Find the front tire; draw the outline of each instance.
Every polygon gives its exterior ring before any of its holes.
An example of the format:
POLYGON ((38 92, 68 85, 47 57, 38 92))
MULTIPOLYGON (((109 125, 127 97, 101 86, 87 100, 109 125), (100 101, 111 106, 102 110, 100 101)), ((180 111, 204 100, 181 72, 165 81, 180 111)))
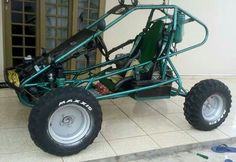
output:
POLYGON ((59 88, 51 92, 40 98, 40 99, 35 105, 30 114, 29 119, 29 123, 28 127, 32 139, 36 145, 46 152, 59 156, 67 156, 75 154, 86 148, 86 147, 92 143, 97 136, 101 128, 102 119, 102 115, 101 108, 98 102, 94 96, 87 91, 83 89, 74 87, 66 87, 64 88, 59 88))
POLYGON ((187 95, 185 100, 184 107, 184 113, 187 121, 195 128, 200 130, 209 131, 214 129, 221 125, 225 120, 227 118, 229 111, 230 113, 231 102, 232 104, 231 96, 230 92, 227 86, 223 83, 217 80, 205 80, 196 84, 190 91, 187 95))

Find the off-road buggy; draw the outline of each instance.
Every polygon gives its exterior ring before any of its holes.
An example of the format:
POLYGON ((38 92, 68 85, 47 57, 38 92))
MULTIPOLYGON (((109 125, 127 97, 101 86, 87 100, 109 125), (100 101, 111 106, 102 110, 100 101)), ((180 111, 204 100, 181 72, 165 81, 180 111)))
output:
MULTIPOLYGON (((129 96, 137 100, 162 99, 177 96, 181 96, 185 97, 184 110, 184 114, 188 122, 195 128, 201 130, 208 131, 216 128, 223 123, 230 110, 231 104, 231 95, 229 90, 226 85, 217 80, 205 80, 196 84, 189 92, 183 88, 180 76, 172 61, 172 57, 200 46, 206 42, 208 35, 208 31, 207 26, 189 13, 175 5, 164 4, 158 5, 140 5, 137 0, 132 0, 129 5, 123 0, 119 0, 119 4, 110 10, 96 21, 67 40, 51 51, 37 58, 27 57, 24 63, 14 68, 9 68, 5 70, 5 80, 8 85, 15 90, 21 103, 32 108, 29 118, 29 122, 28 126, 31 137, 35 144, 45 151, 49 153, 61 156, 71 155, 79 152, 92 143, 97 136, 101 128, 102 120, 102 112, 98 101, 111 99, 129 96), (139 10, 151 11, 150 12, 145 28, 134 38, 110 50, 108 50, 101 36, 104 32, 118 23, 131 13, 139 10), (205 36, 201 42, 185 48, 178 50, 176 45, 182 42, 183 37, 184 25, 194 23, 202 27, 205 32, 205 36), (87 67, 74 70, 67 70, 63 67, 65 62, 82 55, 86 56, 87 60, 87 67), (107 61, 94 65, 90 65, 90 57, 89 53, 97 48, 107 61), (116 51, 131 44, 132 48, 129 53, 113 55, 116 51), (106 24, 108 18, 113 20, 106 24), (115 59, 110 59, 110 55, 115 59), (159 17, 155 18, 157 14, 159 17)), ((127 30, 131 28, 127 23, 127 30)))

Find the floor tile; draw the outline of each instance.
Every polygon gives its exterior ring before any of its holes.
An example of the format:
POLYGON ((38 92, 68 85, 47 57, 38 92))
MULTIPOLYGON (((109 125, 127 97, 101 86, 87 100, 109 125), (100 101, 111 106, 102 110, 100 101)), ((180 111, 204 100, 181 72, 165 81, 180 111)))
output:
POLYGON ((230 115, 229 113, 229 115, 226 119, 225 122, 222 123, 222 126, 231 126, 236 125, 236 115, 234 114, 233 116, 232 111, 230 115))
POLYGON ((118 107, 115 105, 106 105, 102 106, 103 119, 104 121, 108 120, 123 119, 128 117, 124 114, 124 113, 120 111, 118 107))
MULTIPOLYGON (((231 111, 225 122, 218 129, 209 132, 199 131, 192 128, 185 119, 183 112, 183 106, 184 98, 180 97, 176 97, 166 100, 137 101, 129 97, 111 100, 100 101, 103 112, 103 118, 104 120, 101 132, 95 140, 93 144, 79 154, 69 157, 63 158, 65 162, 77 161, 83 161, 109 157, 114 156, 117 154, 121 155, 143 151, 151 150, 160 147, 168 147, 196 142, 197 141, 201 142, 227 138, 230 137, 236 137, 236 79, 220 79, 228 85, 232 93, 233 101, 231 111)), ((62 162, 62 158, 50 155, 45 153, 36 146, 31 139, 27 129, 28 117, 30 110, 21 105, 17 98, 15 93, 13 90, 5 89, 0 89, 0 162, 17 161, 35 162, 42 161, 62 162)), ((184 79, 184 83, 188 89, 201 79, 184 79)))
POLYGON ((207 131, 201 131, 194 129, 190 129, 192 130, 186 130, 185 132, 191 136, 198 141, 201 142, 216 140, 221 139, 225 139, 229 137, 227 136, 220 131, 216 129, 217 130, 207 131))
POLYGON ((0 162, 63 162, 62 158, 60 157, 54 156, 46 153, 42 151, 34 151, 30 152, 24 152, 9 154, 1 154, 0 157, 0 162))
POLYGON ((146 101, 146 103, 155 109, 163 115, 171 114, 176 113, 183 113, 183 108, 179 106, 173 102, 169 100, 149 100, 151 101, 146 101))
POLYGON ((100 132, 94 141, 95 142, 105 142, 106 141, 102 134, 100 132))
POLYGON ((231 137, 236 137, 236 125, 232 125, 230 126, 220 126, 218 129, 225 134, 231 137))
POLYGON ((119 140, 109 141, 110 144, 113 149, 117 154, 117 155, 121 155, 133 153, 146 151, 151 150, 153 150, 159 148, 159 147, 150 137, 146 136, 141 136, 143 137, 137 137, 121 139, 119 140))
POLYGON ((184 114, 182 113, 177 113, 175 114, 168 114, 166 117, 179 128, 182 130, 187 130, 192 128, 192 127, 185 118, 184 114))
POLYGON ((92 160, 104 158, 111 157, 116 155, 110 146, 107 142, 97 142, 99 143, 94 143, 86 148, 86 149, 80 152, 79 154, 68 157, 64 157, 63 159, 64 161, 62 162, 76 162, 92 160))
POLYGON ((178 105, 178 106, 183 107, 184 107, 185 98, 180 96, 176 96, 178 97, 172 97, 170 100, 178 105))
POLYGON ((0 128, 16 128, 27 127, 28 119, 29 114, 31 110, 22 105, 16 97, 8 97, 6 98, 0 98, 0 117, 1 121, 0 124, 0 128))
POLYGON ((8 89, 0 89, 0 97, 16 97, 16 94, 14 90, 8 89))
POLYGON ((11 99, 10 101, 6 102, 4 101, 3 103, 3 98, 0 98, 0 117, 1 121, 0 124, 0 128, 18 128, 27 127, 28 121, 28 117, 31 110, 21 105, 20 104, 18 101, 14 100, 11 99))
POLYGON ((127 104, 130 103, 128 104, 132 103, 136 103, 137 101, 130 97, 124 97, 122 98, 114 99, 113 102, 114 103, 117 105, 127 104))
POLYGON ((180 129, 167 119, 163 117, 155 116, 148 116, 144 117, 137 117, 132 119, 148 134, 151 134, 164 132, 168 132, 180 130, 180 129))
POLYGON ((26 107, 22 105, 17 97, 0 97, 0 105, 1 103, 0 107, 4 107, 8 108, 12 107, 13 108, 20 108, 18 107, 23 108, 24 108, 26 107))
POLYGON ((17 128, 13 129, 0 129, 0 150, 0 154, 15 153, 24 152, 28 152, 36 150, 39 150, 39 148, 35 146, 29 135, 28 130, 27 128, 17 128))
POLYGON ((108 120, 103 122, 102 128, 101 132, 105 138, 105 139, 110 140, 112 140, 122 138, 132 137, 145 135, 145 134, 134 122, 129 119, 122 119, 120 120, 108 120))
POLYGON ((115 104, 111 101, 113 100, 102 100, 98 102, 100 103, 99 104, 102 106, 108 105, 112 105, 115 104))
POLYGON ((150 135, 152 138, 157 144, 163 148, 168 147, 183 145, 188 144, 194 143, 198 142, 186 133, 182 131, 178 131, 176 132, 170 132, 166 133, 154 134, 150 135))
POLYGON ((130 103, 122 105, 119 105, 119 106, 125 114, 132 118, 134 117, 151 116, 159 116, 157 115, 161 116, 161 114, 160 113, 156 111, 144 102, 139 102, 135 103, 130 103))

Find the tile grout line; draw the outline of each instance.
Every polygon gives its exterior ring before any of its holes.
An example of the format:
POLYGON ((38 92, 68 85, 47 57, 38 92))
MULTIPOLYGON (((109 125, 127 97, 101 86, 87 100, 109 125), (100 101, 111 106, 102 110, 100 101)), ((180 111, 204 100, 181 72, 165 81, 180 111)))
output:
MULTIPOLYGON (((195 140, 197 141, 195 142, 201 142, 199 141, 194 137, 187 132, 187 130, 183 130, 172 121, 168 118, 166 117, 161 113, 160 114, 162 115, 169 121, 173 124, 178 128, 184 132, 195 140)), ((153 110, 159 112, 157 110, 153 108, 150 104, 147 103, 153 110)), ((187 122, 187 121, 186 120, 186 122, 187 122)), ((174 132, 174 131, 173 130, 173 132, 174 132)), ((176 131, 175 130, 175 132, 176 132, 176 131)))
POLYGON ((112 101, 117 108, 123 113, 124 113, 125 116, 133 122, 134 122, 135 125, 142 130, 145 134, 146 135, 148 135, 138 124, 125 113, 116 103, 112 101))
POLYGON ((148 103, 146 102, 150 108, 157 112, 159 112, 161 115, 162 116, 168 120, 170 122, 175 125, 175 126, 181 130, 182 130, 180 127, 175 124, 175 123, 165 116, 160 112, 154 108, 148 103))
POLYGON ((229 138, 230 138, 232 137, 228 135, 219 129, 218 130, 219 127, 216 129, 225 135, 229 138))
POLYGON ((108 140, 109 139, 106 139, 104 135, 103 135, 101 131, 100 133, 105 140, 111 148, 113 152, 114 152, 117 157, 118 155, 118 154, 114 149, 108 140))
POLYGON ((149 134, 141 127, 131 118, 117 105, 116 104, 116 103, 112 101, 118 108, 121 112, 125 114, 133 123, 134 121, 134 124, 144 132, 146 136, 148 136, 151 140, 153 142, 159 147, 161 148, 161 146, 153 140, 149 134))
POLYGON ((186 131, 184 131, 184 132, 195 140, 197 141, 195 142, 199 142, 197 143, 202 142, 196 139, 198 138, 193 137, 191 134, 186 131))
MULTIPOLYGON (((112 150, 114 152, 117 157, 118 155, 118 154, 115 150, 110 143, 108 139, 106 139, 104 135, 103 135, 101 131, 100 132, 100 133, 104 139, 108 144, 112 150)), ((112 105, 117 107, 118 106, 114 105, 113 101, 111 99, 112 105)))
POLYGON ((116 157, 104 158, 103 159, 91 160, 91 162, 95 162, 112 161, 128 161, 133 160, 131 161, 137 160, 144 157, 149 158, 147 157, 154 156, 162 156, 171 155, 174 153, 178 153, 186 151, 193 150, 199 148, 204 149, 208 149, 214 144, 219 143, 217 144, 223 143, 227 143, 225 144, 231 143, 236 141, 236 136, 235 138, 223 139, 208 141, 196 143, 180 145, 180 146, 169 147, 154 149, 156 150, 144 151, 136 153, 132 153, 125 155, 120 155, 116 157))
POLYGON ((129 137, 125 137, 113 139, 108 140, 110 139, 106 139, 109 141, 115 141, 122 140, 126 139, 140 137, 144 137, 148 135, 134 135, 136 136, 129 137))

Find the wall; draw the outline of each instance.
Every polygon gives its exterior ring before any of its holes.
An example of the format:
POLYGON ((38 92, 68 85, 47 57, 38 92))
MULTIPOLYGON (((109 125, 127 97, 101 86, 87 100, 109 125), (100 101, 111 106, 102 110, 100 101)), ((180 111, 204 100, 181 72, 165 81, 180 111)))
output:
MULTIPOLYGON (((235 14, 234 11, 234 6, 236 6, 236 1, 232 0, 223 1, 219 0, 180 0, 172 0, 171 3, 176 4, 180 6, 194 15, 204 22, 209 27, 210 33, 209 39, 206 45, 197 49, 191 51, 185 54, 182 54, 174 58, 176 65, 182 75, 236 75, 236 31, 235 33, 236 26, 236 22, 233 18, 235 14)), ((148 14, 143 12, 139 12, 135 15, 132 15, 127 18, 116 27, 108 31, 104 36, 107 44, 109 48, 110 48, 120 43, 125 40, 132 38, 138 33, 139 33, 144 26, 145 21, 148 14)), ((194 25, 186 26, 185 33, 185 38, 184 42, 181 46, 187 45, 189 43, 197 40, 201 38, 201 31, 198 27, 194 25)), ((140 0, 140 3, 144 4, 157 4, 162 2, 162 0, 140 0)), ((106 9, 107 11, 113 6, 117 4, 117 0, 107 0, 106 9)), ((125 49, 118 52, 127 52, 129 49, 125 49)))
POLYGON ((0 80, 2 80, 3 72, 3 29, 2 14, 2 2, 0 2, 0 34, 1 32, 0 37, 0 80))

